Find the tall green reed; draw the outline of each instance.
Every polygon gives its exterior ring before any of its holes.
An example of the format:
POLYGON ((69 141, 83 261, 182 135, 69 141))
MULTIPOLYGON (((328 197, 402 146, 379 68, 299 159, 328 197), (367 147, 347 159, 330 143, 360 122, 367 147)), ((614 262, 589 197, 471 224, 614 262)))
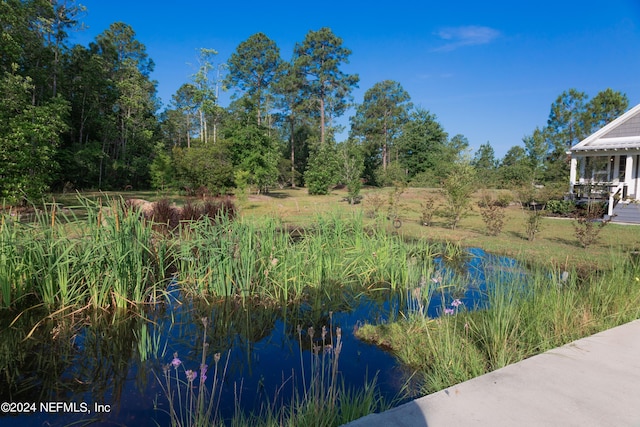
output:
POLYGON ((62 211, 55 205, 45 205, 43 210, 37 209, 33 221, 23 224, 3 215, 0 226, 0 305, 6 307, 14 305, 21 298, 30 295, 50 311, 64 310, 86 306, 122 309, 148 301, 156 288, 156 280, 164 274, 157 268, 163 265, 154 249, 151 226, 142 219, 140 214, 133 210, 124 210, 121 203, 110 200, 105 208, 100 201, 94 202, 79 197, 79 206, 73 207, 83 211, 84 217, 77 217, 73 210, 62 211))
POLYGON ((267 218, 260 222, 244 220, 215 222, 202 221, 190 222, 180 231, 178 247, 174 259, 178 279, 182 285, 195 292, 222 297, 257 298, 275 303, 290 302, 301 298, 307 289, 331 286, 352 286, 356 284, 364 288, 380 286, 396 289, 414 285, 431 270, 431 258, 423 255, 429 252, 424 243, 409 245, 399 237, 379 232, 373 233, 364 226, 361 216, 342 217, 334 214, 317 218, 313 225, 303 231, 301 237, 293 239, 278 220, 267 218))

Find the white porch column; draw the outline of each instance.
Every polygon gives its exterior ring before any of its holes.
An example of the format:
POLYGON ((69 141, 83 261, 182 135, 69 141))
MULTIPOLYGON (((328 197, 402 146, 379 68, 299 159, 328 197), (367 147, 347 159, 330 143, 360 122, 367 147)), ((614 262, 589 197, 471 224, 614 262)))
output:
POLYGON ((573 155, 571 156, 570 165, 570 193, 573 194, 574 192, 573 190, 576 183, 577 175, 577 158, 573 155))
POLYGON ((612 180, 610 180, 614 182, 619 179, 620 175, 620 159, 619 161, 620 156, 616 155, 613 162, 614 166, 612 180))
MULTIPOLYGON (((638 194, 634 194, 636 193, 634 183, 635 185, 635 178, 637 178, 633 175, 634 167, 634 155, 627 155, 625 169, 625 183, 627 184, 629 193, 633 192, 633 194, 637 199, 638 194)), ((631 196, 631 193, 626 195, 631 196)))

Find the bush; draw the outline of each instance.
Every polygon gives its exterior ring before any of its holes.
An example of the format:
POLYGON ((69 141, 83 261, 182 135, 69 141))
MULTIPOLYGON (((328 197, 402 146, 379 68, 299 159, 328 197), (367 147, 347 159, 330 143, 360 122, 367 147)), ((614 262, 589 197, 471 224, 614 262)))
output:
POLYGON ((492 236, 496 236, 500 234, 502 230, 504 225, 504 221, 505 213, 504 208, 496 204, 491 204, 481 209, 481 215, 484 222, 487 228, 488 234, 492 236))
POLYGON ((546 205, 546 209, 552 214, 561 215, 565 216, 570 214, 576 210, 576 206, 574 202, 570 200, 549 200, 546 205))
POLYGON ((325 143, 313 151, 309 158, 306 171, 304 177, 307 188, 310 195, 325 195, 329 193, 329 188, 338 181, 337 164, 337 157, 335 149, 329 143, 325 143))
POLYGON ((216 220, 223 216, 224 216, 230 220, 233 220, 237 214, 237 210, 233 202, 230 197, 226 197, 220 200, 207 201, 203 208, 203 215, 208 217, 212 220, 216 220))
POLYGON ((177 209, 173 206, 171 204, 168 199, 164 198, 153 204, 152 218, 154 222, 162 224, 167 224, 169 227, 174 228, 178 225, 180 217, 177 209))
POLYGON ((434 173, 432 170, 426 170, 428 171, 421 172, 417 174, 411 179, 410 184, 413 187, 420 187, 425 188, 440 187, 442 184, 442 178, 434 173))
POLYGON ((470 165, 466 163, 454 164, 443 184, 442 193, 446 200, 447 206, 445 214, 449 220, 449 224, 452 229, 456 228, 462 218, 471 208, 471 196, 475 189, 475 185, 476 177, 474 168, 470 165))
POLYGON ((543 215, 543 210, 539 210, 533 209, 526 212, 525 232, 529 241, 534 241, 536 236, 539 232, 541 228, 542 217, 543 215))
POLYGON ((365 201, 365 212, 366 216, 370 218, 374 218, 378 216, 380 209, 385 205, 385 201, 381 194, 374 193, 366 196, 365 201))
POLYGON ((397 185, 397 183, 401 183, 406 186, 407 178, 405 171, 401 164, 395 161, 388 164, 386 169, 379 167, 375 172, 375 178, 377 183, 381 186, 386 186, 397 185))
POLYGON ((421 205, 421 225, 426 226, 430 226, 432 222, 434 216, 436 212, 435 200, 432 196, 427 196, 424 201, 421 205))
POLYGON ((601 231, 610 221, 600 220, 604 214, 604 207, 602 203, 590 202, 586 206, 586 211, 584 215, 576 216, 575 222, 573 223, 576 237, 582 247, 586 249, 587 247, 596 242, 601 231))
POLYGON ((191 148, 184 149, 179 147, 173 148, 173 155, 178 179, 184 186, 190 189, 207 189, 206 192, 214 194, 224 194, 228 188, 233 187, 233 166, 230 157, 228 143, 220 140, 217 144, 195 145, 191 148))
POLYGON ((513 195, 509 192, 503 192, 498 195, 495 201, 496 205, 504 208, 508 207, 513 201, 514 199, 513 195))

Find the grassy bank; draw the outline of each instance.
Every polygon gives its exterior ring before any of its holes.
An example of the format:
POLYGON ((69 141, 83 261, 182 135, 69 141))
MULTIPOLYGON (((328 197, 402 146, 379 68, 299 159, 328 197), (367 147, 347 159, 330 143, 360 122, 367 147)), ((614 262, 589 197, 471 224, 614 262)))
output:
POLYGON ((490 280, 489 309, 469 312, 464 306, 451 307, 452 313, 436 319, 429 319, 414 311, 409 313, 406 319, 391 324, 367 325, 358 330, 358 336, 362 339, 387 348, 404 364, 415 369, 422 385, 422 394, 431 393, 595 333, 640 318, 640 268, 624 260, 616 259, 610 262, 610 269, 601 274, 594 274, 585 279, 572 270, 566 278, 554 276, 541 270, 515 281, 490 280))

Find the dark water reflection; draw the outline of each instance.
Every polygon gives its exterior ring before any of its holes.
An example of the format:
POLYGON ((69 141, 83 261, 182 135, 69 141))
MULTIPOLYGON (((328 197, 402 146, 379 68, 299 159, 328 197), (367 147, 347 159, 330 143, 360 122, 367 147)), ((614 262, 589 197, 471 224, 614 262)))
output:
MULTIPOLYGON (((35 414, 0 414, 0 425, 65 425, 80 420, 119 425, 155 426, 169 424, 167 398, 162 389, 163 367, 170 363, 175 352, 183 363, 177 372, 184 376, 184 369, 198 370, 201 362, 204 328, 201 318, 208 318, 207 338, 208 389, 213 385, 213 354, 221 353, 221 365, 227 366, 220 396, 220 416, 232 417, 237 397, 246 411, 259 409, 267 401, 290 399, 295 385, 301 386, 301 365, 308 369, 311 356, 308 328, 314 327, 317 338, 323 325, 331 329, 331 334, 341 327, 343 345, 339 360, 341 374, 347 387, 360 388, 375 376, 382 395, 389 400, 396 398, 409 374, 385 351, 355 339, 353 332, 360 324, 392 321, 411 306, 410 294, 381 291, 356 295, 344 288, 310 295, 304 304, 282 309, 225 301, 214 304, 186 300, 174 289, 168 302, 135 316, 99 316, 62 322, 43 322, 28 340, 23 338, 40 318, 37 313, 27 313, 11 326, 3 319, 0 328, 0 402, 36 402, 35 414), (77 410, 83 410, 85 404, 92 413, 42 413, 38 402, 74 402, 77 410), (110 404, 110 412, 101 414, 94 413, 94 404, 110 404), (302 341, 299 336, 298 325, 302 330, 302 341)), ((470 257, 457 266, 442 260, 437 261, 434 277, 424 279, 441 285, 451 282, 457 285, 433 291, 427 310, 430 317, 439 316, 454 298, 460 298, 468 309, 486 306, 487 274, 502 281, 524 273, 513 260, 492 256, 473 249, 470 257)))

